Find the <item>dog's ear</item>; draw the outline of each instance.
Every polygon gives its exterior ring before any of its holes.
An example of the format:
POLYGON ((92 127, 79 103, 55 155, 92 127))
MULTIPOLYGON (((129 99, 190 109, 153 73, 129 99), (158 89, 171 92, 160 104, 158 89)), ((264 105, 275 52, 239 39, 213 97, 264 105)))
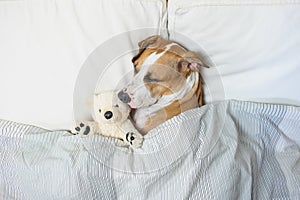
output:
POLYGON ((140 49, 144 49, 156 43, 162 39, 160 36, 156 35, 152 36, 151 36, 143 40, 138 43, 140 49))
POLYGON ((138 43, 139 47, 139 53, 132 58, 132 63, 134 63, 138 58, 144 51, 144 50, 152 45, 156 44, 158 42, 162 39, 160 36, 156 35, 152 36, 151 36, 143 40, 138 43))
POLYGON ((208 69, 208 66, 203 63, 203 62, 197 54, 198 53, 196 53, 192 51, 188 51, 183 55, 181 60, 179 61, 178 66, 178 70, 181 72, 187 72, 185 73, 192 72, 199 72, 201 66, 202 67, 207 67, 208 69))

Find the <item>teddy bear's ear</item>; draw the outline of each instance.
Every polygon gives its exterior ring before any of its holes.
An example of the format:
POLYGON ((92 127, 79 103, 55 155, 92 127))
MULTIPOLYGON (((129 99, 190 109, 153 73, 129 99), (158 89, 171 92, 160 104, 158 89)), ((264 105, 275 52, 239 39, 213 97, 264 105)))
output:
POLYGON ((96 95, 93 95, 89 96, 86 102, 87 107, 90 109, 94 108, 93 107, 94 101, 94 99, 96 95))
POLYGON ((96 115, 95 111, 94 102, 97 101, 98 95, 96 94, 92 94, 94 95, 89 96, 86 103, 93 119, 94 120, 96 120, 96 115))

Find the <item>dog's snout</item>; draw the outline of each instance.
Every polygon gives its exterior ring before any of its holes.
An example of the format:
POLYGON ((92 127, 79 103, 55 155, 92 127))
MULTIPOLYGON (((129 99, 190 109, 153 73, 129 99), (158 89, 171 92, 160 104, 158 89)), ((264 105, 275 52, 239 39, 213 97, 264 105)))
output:
POLYGON ((130 96, 125 92, 123 90, 118 93, 118 98, 124 103, 129 103, 131 100, 130 96))
POLYGON ((113 117, 113 113, 111 111, 107 111, 106 113, 105 111, 104 117, 107 119, 111 119, 113 117))

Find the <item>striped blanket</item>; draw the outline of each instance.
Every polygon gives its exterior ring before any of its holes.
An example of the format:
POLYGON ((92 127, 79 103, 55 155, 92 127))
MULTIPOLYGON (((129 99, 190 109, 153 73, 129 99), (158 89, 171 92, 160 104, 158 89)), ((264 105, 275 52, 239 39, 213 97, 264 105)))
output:
POLYGON ((225 101, 206 105, 200 108, 187 111, 171 119, 150 132, 145 138, 143 147, 139 149, 132 149, 124 146, 116 140, 99 136, 92 136, 83 138, 69 134, 65 131, 51 131, 28 125, 21 124, 0 119, 0 199, 28 199, 32 200, 63 199, 161 199, 165 200, 190 199, 300 199, 300 108, 292 106, 234 101, 225 101))

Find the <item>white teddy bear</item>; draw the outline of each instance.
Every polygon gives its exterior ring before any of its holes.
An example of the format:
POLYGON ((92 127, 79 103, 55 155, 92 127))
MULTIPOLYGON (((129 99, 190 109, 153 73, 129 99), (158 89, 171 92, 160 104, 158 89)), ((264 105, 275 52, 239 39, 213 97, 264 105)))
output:
POLYGON ((102 92, 93 96, 93 100, 92 113, 94 121, 78 121, 71 131, 74 134, 78 134, 82 136, 85 136, 93 134, 100 134, 105 136, 114 138, 119 139, 131 146, 135 148, 141 147, 143 141, 143 137, 135 127, 129 119, 130 107, 126 104, 119 100, 119 99, 114 91, 108 91, 106 92, 102 92))

